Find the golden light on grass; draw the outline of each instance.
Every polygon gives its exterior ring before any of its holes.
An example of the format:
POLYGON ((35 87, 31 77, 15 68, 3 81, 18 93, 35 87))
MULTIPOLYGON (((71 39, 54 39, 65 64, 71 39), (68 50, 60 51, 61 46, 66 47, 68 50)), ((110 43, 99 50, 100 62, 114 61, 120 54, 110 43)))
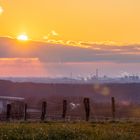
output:
POLYGON ((21 41, 28 41, 29 39, 27 35, 26 34, 22 34, 18 36, 17 35, 17 39, 21 41))

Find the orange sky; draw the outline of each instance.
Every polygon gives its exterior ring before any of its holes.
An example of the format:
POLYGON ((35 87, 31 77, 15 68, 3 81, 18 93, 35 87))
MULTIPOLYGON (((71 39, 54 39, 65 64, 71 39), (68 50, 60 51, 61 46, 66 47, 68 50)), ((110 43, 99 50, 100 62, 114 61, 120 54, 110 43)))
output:
POLYGON ((0 67, 1 65, 0 75, 9 76, 13 75, 16 76, 24 75, 28 76, 55 75, 59 75, 63 74, 68 75, 72 72, 77 76, 81 70, 81 74, 91 74, 97 67, 101 70, 102 75, 106 74, 111 75, 119 75, 126 72, 133 74, 134 73, 139 74, 140 52, 139 54, 140 46, 135 44, 140 44, 140 0, 0 0, 0 35, 1 39, 0 54, 0 67), (23 34, 27 35, 29 39, 34 41, 25 42, 12 40, 10 38, 22 38, 26 39, 26 36, 18 36, 23 34), (77 46, 77 48, 73 48, 73 46, 77 46), (68 67, 67 63, 71 63, 68 67), (11 37, 9 38, 4 38, 2 37, 11 37), (83 49, 82 47, 86 48, 88 49, 83 49))
POLYGON ((50 39, 73 40, 89 41, 98 42, 111 41, 119 43, 139 43, 140 41, 140 7, 140 0, 21 0, 0 0, 0 5, 4 11, 0 15, 0 36, 8 36, 15 37, 22 33, 28 34, 29 38, 35 40, 41 40, 49 38, 50 39), (57 33, 57 35, 53 34, 52 30, 57 33))

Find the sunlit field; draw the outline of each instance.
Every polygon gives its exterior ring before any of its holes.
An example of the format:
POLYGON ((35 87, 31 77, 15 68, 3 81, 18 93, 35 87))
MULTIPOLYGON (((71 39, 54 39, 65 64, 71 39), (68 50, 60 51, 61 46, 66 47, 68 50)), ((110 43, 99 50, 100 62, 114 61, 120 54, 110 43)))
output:
POLYGON ((3 123, 0 124, 0 140, 139 140, 140 138, 140 123, 113 123, 64 123, 53 123, 49 122, 49 123, 3 123))

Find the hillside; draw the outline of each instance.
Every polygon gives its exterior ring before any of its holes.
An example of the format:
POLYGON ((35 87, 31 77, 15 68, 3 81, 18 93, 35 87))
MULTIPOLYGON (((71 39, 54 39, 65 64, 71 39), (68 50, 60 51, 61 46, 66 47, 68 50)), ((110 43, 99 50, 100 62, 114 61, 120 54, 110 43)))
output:
POLYGON ((140 99, 140 84, 107 84, 97 85, 87 84, 89 85, 83 84, 52 84, 32 83, 16 83, 4 80, 0 80, 0 96, 15 96, 19 97, 32 98, 37 99, 46 98, 50 96, 71 96, 86 97, 90 97, 97 101, 106 101, 111 99, 109 98, 113 96, 115 97, 120 101, 125 101, 139 103, 140 99))

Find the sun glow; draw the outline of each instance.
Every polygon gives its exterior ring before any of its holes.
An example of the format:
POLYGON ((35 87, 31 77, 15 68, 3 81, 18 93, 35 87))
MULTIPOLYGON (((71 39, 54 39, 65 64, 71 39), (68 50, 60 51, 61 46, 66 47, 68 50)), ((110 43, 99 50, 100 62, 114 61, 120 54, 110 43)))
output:
POLYGON ((0 14, 2 14, 3 13, 3 9, 0 5, 0 14))
POLYGON ((28 36, 24 34, 22 34, 18 36, 17 39, 21 41, 28 41, 28 36))

